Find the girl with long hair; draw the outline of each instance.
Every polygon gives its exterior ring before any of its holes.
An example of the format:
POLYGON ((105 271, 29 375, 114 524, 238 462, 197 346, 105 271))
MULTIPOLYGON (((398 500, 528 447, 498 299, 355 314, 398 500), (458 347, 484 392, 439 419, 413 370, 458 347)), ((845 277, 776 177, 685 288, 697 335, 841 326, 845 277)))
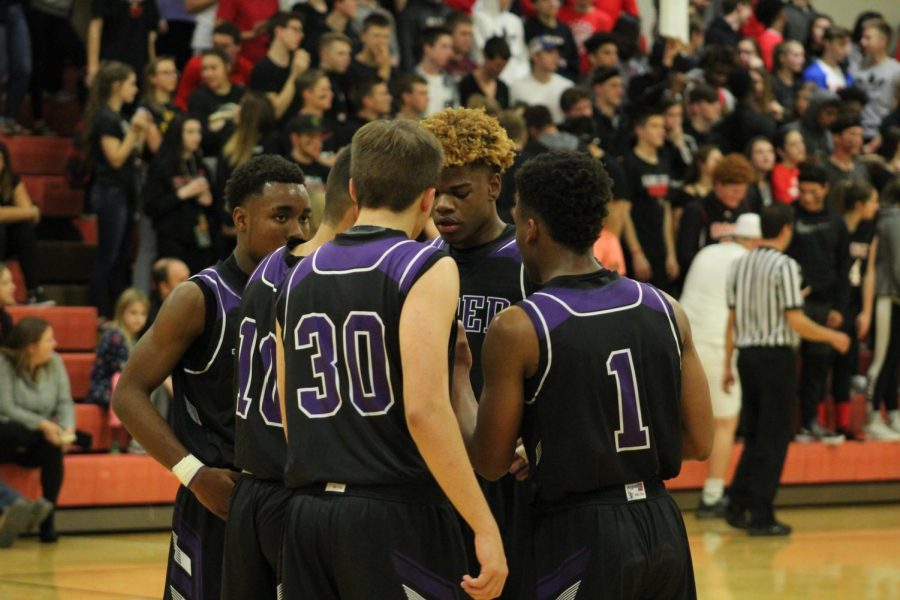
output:
POLYGON ((672 202, 673 224, 673 230, 676 237, 679 230, 680 220, 686 206, 692 202, 704 198, 712 192, 713 186, 712 175, 718 163, 724 156, 716 145, 707 144, 699 147, 694 155, 693 160, 686 173, 684 186, 675 192, 672 202))
POLYGON ((13 256, 17 258, 25 280, 29 301, 43 301, 43 293, 38 284, 37 245, 35 226, 40 221, 40 210, 31 200, 26 187, 12 170, 9 151, 6 145, 0 141, 0 261, 13 256))
POLYGON ((145 187, 145 213, 153 219, 156 235, 158 256, 178 258, 187 264, 191 272, 196 273, 215 262, 215 247, 221 222, 221 208, 214 200, 209 179, 200 151, 202 140, 202 127, 199 119, 176 117, 168 127, 161 146, 150 166, 145 187))
POLYGON ((162 141, 162 137, 173 118, 180 112, 171 101, 178 85, 178 78, 179 72, 172 57, 164 56, 152 59, 145 67, 143 75, 143 87, 144 91, 139 106, 148 110, 152 118, 152 122, 146 131, 146 145, 150 153, 157 152, 162 141))
POLYGON ((122 107, 133 102, 137 92, 135 73, 130 66, 114 61, 102 64, 92 84, 85 114, 84 146, 88 148, 92 171, 92 184, 89 195, 91 204, 97 216, 98 245, 95 263, 91 276, 91 294, 93 302, 103 317, 110 317, 113 301, 126 288, 127 274, 126 255, 134 208, 137 184, 137 160, 144 133, 152 120, 147 110, 137 109, 129 124, 122 116, 122 107))
POLYGON ((775 98, 785 110, 785 120, 793 117, 793 108, 797 91, 801 84, 800 76, 803 70, 805 62, 805 51, 802 45, 794 40, 787 40, 775 47, 774 54, 774 62, 772 72, 772 85, 775 98))
MULTIPOLYGON (((56 342, 52 328, 46 320, 28 316, 17 323, 6 340, 6 346, 0 349, 0 463, 12 463, 39 469, 43 498, 52 505, 56 503, 63 480, 63 446, 75 441, 75 417, 68 376, 62 360, 55 352, 56 342)), ((58 540, 52 514, 40 524, 40 540, 45 543, 52 543, 58 540)))

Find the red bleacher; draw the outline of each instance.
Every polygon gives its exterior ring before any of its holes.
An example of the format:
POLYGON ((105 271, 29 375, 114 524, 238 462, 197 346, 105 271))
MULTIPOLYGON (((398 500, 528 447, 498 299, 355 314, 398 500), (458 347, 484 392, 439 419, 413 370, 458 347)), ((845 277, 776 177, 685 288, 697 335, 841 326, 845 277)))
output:
POLYGON ((57 350, 61 352, 76 351, 92 351, 96 348, 97 336, 97 310, 93 307, 37 307, 25 305, 8 307, 8 311, 15 322, 27 316, 34 316, 50 321, 58 344, 57 350))
POLYGON ((7 136, 0 138, 8 147, 10 153, 13 170, 17 175, 64 175, 67 157, 71 143, 70 138, 60 137, 22 136, 7 136))
POLYGON ((22 180, 32 201, 40 208, 42 215, 60 217, 77 217, 81 215, 84 209, 84 191, 71 189, 65 177, 54 175, 23 175, 22 180))

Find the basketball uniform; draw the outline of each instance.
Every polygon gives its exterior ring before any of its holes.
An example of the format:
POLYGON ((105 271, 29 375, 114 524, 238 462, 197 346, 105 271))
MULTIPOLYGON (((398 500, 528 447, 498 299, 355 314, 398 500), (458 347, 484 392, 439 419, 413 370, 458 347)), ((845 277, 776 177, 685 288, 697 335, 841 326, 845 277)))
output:
POLYGON ((287 451, 277 390, 275 340, 275 309, 278 292, 288 270, 300 260, 291 253, 290 247, 284 246, 265 257, 251 276, 244 290, 237 318, 239 324, 238 349, 235 359, 235 465, 243 471, 232 495, 225 535, 222 592, 223 600, 276 596, 277 574, 285 515, 291 492, 283 485, 283 475, 287 451))
MULTIPOLYGON (((501 235, 489 243, 470 249, 455 249, 438 237, 431 243, 434 247, 444 250, 457 262, 460 278, 460 295, 456 318, 463 323, 472 355, 473 361, 470 377, 475 397, 479 399, 483 385, 482 362, 482 348, 488 326, 493 318, 506 308, 524 299, 534 288, 526 279, 520 253, 515 242, 515 226, 507 225, 501 235)), ((533 572, 528 560, 531 545, 530 528, 532 520, 528 482, 520 482, 510 474, 496 481, 478 479, 501 532, 510 572, 501 599, 526 600, 534 582, 530 579, 522 580, 533 572)), ((474 534, 465 522, 460 518, 470 560, 470 570, 477 572, 478 564, 474 552, 474 534)))
MULTIPOLYGON (((203 331, 188 349, 172 373, 174 400, 171 410, 171 426, 176 436, 188 451, 209 467, 234 469, 233 353, 238 331, 237 313, 247 276, 241 271, 233 255, 189 278, 203 293, 205 304, 205 322, 203 331)), ((207 510, 188 489, 182 486, 178 489, 174 508, 172 540, 167 568, 165 598, 176 600, 219 599, 220 594, 225 522, 207 510)))
POLYGON ((284 332, 287 424, 289 435, 285 485, 294 489, 285 530, 282 564, 283 595, 286 599, 459 598, 459 582, 466 569, 466 558, 455 513, 429 471, 408 430, 404 413, 399 327, 404 300, 414 283, 445 255, 437 249, 408 239, 402 232, 361 225, 335 237, 291 270, 279 299, 277 316, 284 332))
POLYGON ((517 305, 529 316, 539 339, 540 361, 536 374, 525 382, 523 434, 536 492, 534 544, 538 600, 565 598, 692 598, 696 596, 689 548, 681 514, 661 481, 676 476, 680 470, 682 433, 680 411, 681 372, 680 339, 672 307, 657 289, 602 269, 592 274, 554 278, 541 290, 517 305))

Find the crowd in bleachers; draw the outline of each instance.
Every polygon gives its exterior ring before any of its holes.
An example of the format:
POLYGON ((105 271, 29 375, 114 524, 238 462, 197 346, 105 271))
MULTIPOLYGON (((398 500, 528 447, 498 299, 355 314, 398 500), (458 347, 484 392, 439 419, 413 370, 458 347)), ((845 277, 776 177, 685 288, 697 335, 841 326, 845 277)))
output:
MULTIPOLYGON (((862 12, 855 23, 836 23, 807 0, 691 0, 687 40, 642 35, 640 26, 658 15, 639 14, 635 0, 394 0, 311 0, 294 4, 276 0, 93 0, 83 48, 68 23, 65 3, 0 2, 6 91, 0 135, 29 133, 16 117, 30 90, 34 133, 46 133, 40 99, 61 92, 62 53, 71 52, 68 63, 84 67, 83 109, 70 162, 69 183, 86 188, 86 210, 96 215, 98 252, 90 279, 91 301, 113 326, 101 339, 89 401, 108 404, 110 383, 143 325, 129 310, 155 312, 169 286, 169 258, 194 273, 231 253, 235 235, 223 194, 230 172, 257 153, 278 153, 302 166, 313 204, 313 229, 321 218, 325 181, 336 154, 366 122, 386 118, 419 119, 451 106, 479 107, 496 116, 516 145, 517 160, 505 176, 498 209, 507 221, 514 198, 512 173, 529 158, 552 149, 581 149, 603 162, 615 181, 614 200, 595 253, 604 265, 678 295, 695 258, 705 246, 734 238, 738 218, 774 203, 796 204, 795 240, 788 252, 803 267, 809 316, 875 348, 868 392, 872 404, 866 432, 869 439, 900 440, 896 369, 900 351, 899 273, 897 203, 900 193, 900 67, 896 25, 874 12, 862 12), (813 211, 800 194, 802 181, 818 184, 825 204, 813 211), (61 41, 56 51, 47 51, 51 34, 61 41)), ((838 442, 851 435, 849 405, 852 377, 861 374, 856 349, 842 362, 818 346, 803 347, 801 438, 838 442), (837 407, 836 432, 823 427, 818 411, 830 373, 837 407)), ((7 148, 0 143, 0 259, 17 259, 32 303, 45 300, 36 261, 36 227, 41 215, 14 171, 7 148)), ((13 329, 3 311, 6 270, 0 268, 0 333, 13 329)))

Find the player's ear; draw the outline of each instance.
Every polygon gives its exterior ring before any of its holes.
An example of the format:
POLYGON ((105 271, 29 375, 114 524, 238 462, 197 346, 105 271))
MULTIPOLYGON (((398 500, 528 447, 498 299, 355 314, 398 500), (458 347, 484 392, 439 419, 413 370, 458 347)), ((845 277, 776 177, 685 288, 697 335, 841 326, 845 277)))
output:
POLYGON ((348 183, 349 193, 354 203, 358 204, 358 194, 355 182, 351 177, 348 183))
POLYGON ((489 179, 488 188, 489 197, 491 201, 496 201, 501 193, 502 185, 502 175, 498 172, 492 172, 489 179))
POLYGON ((529 217, 526 222, 525 235, 525 241, 529 243, 534 243, 537 241, 539 230, 539 225, 534 217, 529 217))
POLYGON ((249 214, 247 210, 244 206, 236 206, 232 212, 232 216, 235 228, 238 232, 244 233, 248 230, 249 214))
POLYGON ((436 195, 436 188, 434 187, 426 189, 421 198, 420 209, 424 213, 429 216, 431 215, 436 195))

